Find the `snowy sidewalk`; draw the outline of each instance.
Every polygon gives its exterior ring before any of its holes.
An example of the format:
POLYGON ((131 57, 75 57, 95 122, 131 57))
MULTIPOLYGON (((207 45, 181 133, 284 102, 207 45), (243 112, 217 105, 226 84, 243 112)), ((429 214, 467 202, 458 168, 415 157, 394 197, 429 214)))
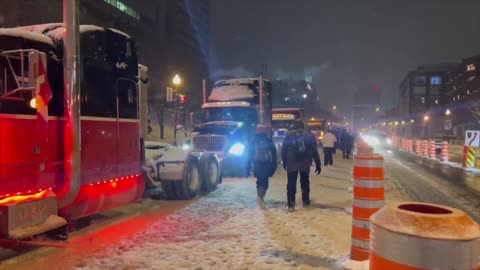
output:
MULTIPOLYGON (((108 269, 130 270, 137 269, 141 270, 214 269, 342 269, 341 264, 348 258, 351 235, 351 214, 352 160, 336 160, 337 164, 333 167, 324 168, 321 176, 311 175, 311 189, 312 207, 308 209, 299 208, 295 213, 288 213, 285 208, 286 192, 286 174, 281 167, 271 180, 266 199, 267 209, 261 210, 257 205, 254 179, 228 179, 214 192, 198 200, 130 237, 108 247, 96 255, 86 254, 81 260, 60 262, 61 268, 50 267, 50 270, 61 269, 92 270, 108 269)), ((301 205, 299 187, 297 196, 297 205, 301 205)))

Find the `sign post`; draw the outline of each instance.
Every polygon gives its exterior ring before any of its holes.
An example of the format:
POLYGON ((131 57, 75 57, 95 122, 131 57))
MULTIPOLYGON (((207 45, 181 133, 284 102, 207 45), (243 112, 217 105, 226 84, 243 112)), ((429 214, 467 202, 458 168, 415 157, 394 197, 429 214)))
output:
POLYGON ((480 147, 480 130, 467 130, 465 135, 463 167, 466 168, 471 168, 475 167, 476 152, 476 148, 480 147))

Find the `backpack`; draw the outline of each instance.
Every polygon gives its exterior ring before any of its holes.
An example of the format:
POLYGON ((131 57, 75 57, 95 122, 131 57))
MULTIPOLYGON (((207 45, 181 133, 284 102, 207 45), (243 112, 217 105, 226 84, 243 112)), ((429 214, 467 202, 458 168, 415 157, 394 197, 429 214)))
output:
POLYGON ((272 154, 270 150, 265 141, 262 141, 258 143, 255 148, 254 161, 267 162, 272 162, 273 160, 272 154))
POLYGON ((305 140, 305 136, 302 134, 298 132, 294 138, 293 151, 296 156, 302 156, 306 154, 307 150, 307 144, 305 140))

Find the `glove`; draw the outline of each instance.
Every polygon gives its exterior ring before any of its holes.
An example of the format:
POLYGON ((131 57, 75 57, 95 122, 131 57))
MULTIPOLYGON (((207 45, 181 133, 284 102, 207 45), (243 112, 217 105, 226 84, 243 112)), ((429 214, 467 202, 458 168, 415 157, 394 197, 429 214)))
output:
POLYGON ((317 166, 315 172, 318 176, 321 172, 321 167, 319 166, 318 168, 317 166))

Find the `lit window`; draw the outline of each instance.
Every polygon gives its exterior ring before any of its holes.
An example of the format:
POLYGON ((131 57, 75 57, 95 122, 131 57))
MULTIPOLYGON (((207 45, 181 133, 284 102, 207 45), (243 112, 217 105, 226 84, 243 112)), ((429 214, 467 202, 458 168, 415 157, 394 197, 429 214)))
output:
POLYGON ((441 85, 442 81, 441 77, 439 76, 433 76, 432 75, 430 84, 433 85, 441 85))
POLYGON ((467 90, 467 94, 469 95, 470 94, 470 90, 467 90))
POLYGON ((118 9, 120 11, 138 20, 140 20, 140 16, 138 12, 123 2, 119 0, 103 0, 107 3, 118 9))
POLYGON ((470 64, 468 65, 467 66, 467 71, 472 71, 476 69, 476 68, 475 64, 470 64))

